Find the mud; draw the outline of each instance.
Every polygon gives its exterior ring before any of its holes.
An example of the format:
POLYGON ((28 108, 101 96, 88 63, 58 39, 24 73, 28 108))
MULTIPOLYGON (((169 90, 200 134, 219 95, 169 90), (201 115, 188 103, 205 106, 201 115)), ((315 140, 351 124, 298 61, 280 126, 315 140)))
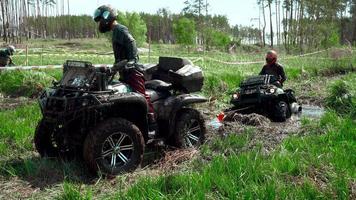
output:
POLYGON ((15 109, 17 107, 31 103, 35 102, 36 101, 35 99, 25 98, 26 97, 11 98, 7 97, 0 93, 0 111, 9 110, 11 109, 15 109))
POLYGON ((297 100, 299 104, 317 106, 322 107, 324 104, 324 100, 326 97, 328 92, 328 88, 325 83, 330 83, 341 78, 343 76, 341 75, 336 75, 329 77, 323 77, 323 76, 315 78, 307 78, 308 75, 305 75, 305 77, 298 81, 287 81, 286 86, 285 84, 284 88, 292 88, 295 92, 297 100))
POLYGON ((239 114, 235 114, 230 122, 224 122, 220 128, 216 130, 210 130, 223 137, 229 136, 227 135, 232 134, 240 134, 244 133, 248 129, 253 129, 253 133, 249 136, 249 140, 247 146, 246 144, 245 150, 249 150, 258 147, 262 147, 263 152, 267 153, 274 150, 283 140, 290 136, 295 135, 301 134, 301 127, 300 118, 295 116, 282 123, 271 122, 269 119, 261 115, 255 114, 243 115, 239 114))
POLYGON ((156 167, 160 169, 160 170, 167 171, 173 170, 178 168, 184 163, 188 161, 190 161, 194 158, 195 158, 199 155, 199 151, 197 149, 191 148, 187 148, 189 149, 179 149, 165 152, 164 155, 154 167, 156 167))
POLYGON ((24 199, 29 198, 35 193, 39 192, 41 188, 38 188, 34 189, 28 182, 21 180, 16 177, 14 177, 9 180, 3 179, 5 180, 0 180, 0 189, 1 193, 0 195, 0 199, 24 199))
POLYGON ((249 114, 245 114, 235 113, 225 117, 225 120, 230 122, 234 122, 238 123, 242 125, 257 126, 268 126, 271 121, 267 118, 261 115, 255 114, 256 113, 249 114))

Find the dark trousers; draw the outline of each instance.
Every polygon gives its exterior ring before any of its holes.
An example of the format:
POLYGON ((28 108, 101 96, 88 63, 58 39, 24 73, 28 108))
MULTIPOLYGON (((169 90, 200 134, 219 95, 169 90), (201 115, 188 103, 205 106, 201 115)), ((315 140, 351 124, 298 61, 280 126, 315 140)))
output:
POLYGON ((145 88, 145 81, 143 73, 142 73, 137 70, 129 70, 129 71, 124 73, 124 74, 120 74, 121 77, 123 75, 123 77, 122 77, 124 81, 125 82, 136 92, 142 94, 146 99, 148 106, 148 110, 149 114, 154 115, 154 111, 153 106, 150 99, 150 96, 145 93, 146 89, 145 88))
POLYGON ((5 57, 0 57, 0 67, 4 67, 8 65, 10 63, 10 59, 5 57))

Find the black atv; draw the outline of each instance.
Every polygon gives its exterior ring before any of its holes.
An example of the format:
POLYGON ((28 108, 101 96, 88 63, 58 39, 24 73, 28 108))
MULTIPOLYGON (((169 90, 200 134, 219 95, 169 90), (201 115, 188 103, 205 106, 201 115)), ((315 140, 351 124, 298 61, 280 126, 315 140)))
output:
MULTIPOLYGON (((153 140, 169 143, 181 148, 198 146, 204 141, 206 130, 204 120, 200 112, 190 107, 192 104, 206 102, 206 98, 189 93, 200 91, 203 84, 203 76, 200 68, 192 65, 190 61, 178 58, 160 57, 158 65, 146 65, 134 66, 145 74, 146 80, 146 89, 151 98, 156 113, 159 130, 155 138, 150 138, 148 132, 148 121, 147 117, 148 107, 144 96, 131 91, 130 87, 122 82, 114 80, 117 70, 103 67, 95 68, 90 62, 74 61, 67 61, 64 67, 64 74, 62 79, 52 87, 43 92, 39 99, 40 106, 43 116, 37 127, 34 140, 36 149, 42 157, 64 157, 75 155, 83 158, 90 170, 109 175, 114 175, 129 171, 135 170, 143 159, 143 155, 146 144, 153 140)), ((122 61, 121 65, 129 70, 128 64, 122 61)))
POLYGON ((271 75, 261 75, 257 76, 254 76, 247 79, 240 84, 240 88, 232 96, 231 102, 234 106, 224 112, 228 119, 235 113, 248 114, 253 113, 257 113, 269 117, 272 121, 283 122, 290 118, 293 113, 301 112, 302 107, 298 105, 296 99, 294 95, 294 91, 290 89, 283 90, 281 86, 275 76, 271 75))

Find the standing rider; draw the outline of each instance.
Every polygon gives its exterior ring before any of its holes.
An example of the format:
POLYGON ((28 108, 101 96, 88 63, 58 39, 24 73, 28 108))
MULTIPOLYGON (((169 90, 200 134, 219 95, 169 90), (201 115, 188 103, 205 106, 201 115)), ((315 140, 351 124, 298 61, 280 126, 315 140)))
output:
MULTIPOLYGON (((94 15, 94 21, 98 23, 98 28, 101 33, 105 33, 109 31, 113 31, 112 38, 112 44, 115 58, 115 62, 114 67, 118 66, 120 65, 116 65, 121 61, 126 60, 133 66, 135 66, 139 59, 135 40, 128 30, 128 28, 118 23, 116 20, 117 15, 113 8, 110 6, 103 5, 96 9, 94 15)), ((153 137, 157 128, 153 106, 151 102, 150 98, 145 92, 145 81, 143 73, 134 67, 134 68, 127 70, 119 70, 120 74, 120 79, 129 85, 135 91, 143 95, 146 99, 148 106, 149 135, 153 137)))
POLYGON ((264 65, 260 73, 258 74, 263 75, 274 75, 277 79, 278 80, 277 85, 282 86, 283 86, 283 84, 287 78, 284 71, 283 67, 278 63, 277 62, 277 55, 276 51, 272 50, 271 50, 267 52, 266 57, 266 65, 264 65))
POLYGON ((6 48, 7 49, 0 50, 0 67, 4 67, 8 65, 12 65, 13 63, 11 57, 16 51, 14 46, 11 45, 6 48))

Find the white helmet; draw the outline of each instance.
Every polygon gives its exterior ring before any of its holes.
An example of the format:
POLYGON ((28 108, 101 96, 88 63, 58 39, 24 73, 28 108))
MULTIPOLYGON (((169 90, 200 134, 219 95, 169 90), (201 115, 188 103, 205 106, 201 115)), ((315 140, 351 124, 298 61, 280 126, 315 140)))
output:
POLYGON ((6 50, 7 50, 8 54, 12 56, 16 51, 15 47, 13 45, 9 45, 6 50))

